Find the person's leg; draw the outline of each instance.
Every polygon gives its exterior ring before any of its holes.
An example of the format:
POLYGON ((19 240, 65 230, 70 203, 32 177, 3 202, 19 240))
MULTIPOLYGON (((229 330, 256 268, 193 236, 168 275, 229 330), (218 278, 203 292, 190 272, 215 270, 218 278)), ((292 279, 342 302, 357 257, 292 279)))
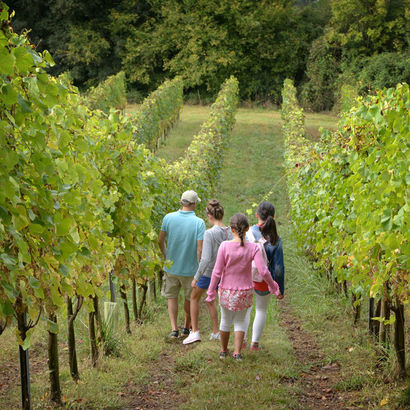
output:
POLYGON ((189 328, 191 324, 190 306, 190 301, 189 299, 185 299, 184 304, 185 317, 184 326, 185 329, 189 329, 189 328))
POLYGON ((265 325, 266 321, 268 307, 272 296, 271 294, 263 296, 256 294, 256 303, 255 316, 253 324, 252 335, 252 347, 258 347, 259 341, 265 325))
POLYGON ((250 322, 251 314, 253 307, 253 305, 247 309, 245 320, 245 325, 244 338, 244 342, 242 348, 245 348, 246 346, 246 340, 249 326, 250 322))
POLYGON ((163 284, 161 292, 163 296, 168 299, 168 311, 171 324, 172 331, 178 331, 177 321, 178 313, 178 297, 180 289, 180 284, 176 276, 168 273, 165 273, 163 280, 163 284))
POLYGON ((233 354, 240 354, 241 352, 244 338, 245 332, 241 331, 235 331, 234 334, 234 350, 233 354))
POLYGON ((218 312, 217 310, 215 301, 211 301, 213 302, 207 302, 207 306, 208 310, 211 320, 212 326, 212 330, 213 334, 217 334, 219 332, 218 319, 218 312))
POLYGON ((192 326, 192 331, 195 332, 199 330, 199 304, 202 294, 206 291, 203 289, 199 288, 195 286, 192 291, 191 295, 190 304, 190 314, 192 326))
POLYGON ((192 284, 193 276, 180 276, 180 283, 184 291, 185 300, 184 303, 185 318, 184 323, 184 327, 185 329, 189 329, 191 325, 190 301, 192 290, 192 284))
POLYGON ((242 311, 233 312, 235 313, 233 318, 234 328, 234 350, 233 355, 241 353, 244 337, 247 324, 247 315, 249 309, 246 309, 242 311))
POLYGON ((177 331, 178 329, 177 323, 178 307, 178 298, 169 298, 168 301, 168 308, 169 316, 171 324, 171 327, 173 331, 177 331))
POLYGON ((221 351, 225 353, 228 349, 228 345, 230 333, 230 330, 232 325, 233 317, 235 312, 233 312, 221 306, 221 316, 220 331, 221 347, 221 351))
POLYGON ((221 351, 226 352, 228 349, 228 345, 230 334, 229 330, 228 332, 224 331, 221 330, 220 332, 221 350, 221 351))

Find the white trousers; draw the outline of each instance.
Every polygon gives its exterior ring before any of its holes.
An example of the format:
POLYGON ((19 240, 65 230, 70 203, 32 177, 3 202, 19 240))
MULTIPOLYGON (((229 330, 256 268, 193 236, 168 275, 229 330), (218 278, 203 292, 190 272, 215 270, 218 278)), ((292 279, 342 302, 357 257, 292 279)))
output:
MULTIPOLYGON (((256 293, 255 294, 256 301, 255 306, 255 314, 252 331, 252 343, 259 343, 259 341, 266 323, 267 312, 269 304, 272 297, 272 293, 264 296, 261 296, 256 293)), ((246 323, 246 333, 249 326, 252 307, 247 310, 246 319, 245 317, 246 323)))
POLYGON ((229 310, 222 306, 220 306, 221 311, 221 315, 220 330, 226 332, 230 332, 232 324, 233 323, 235 332, 238 331, 246 332, 249 322, 247 319, 247 313, 249 309, 247 309, 240 311, 233 311, 229 310))

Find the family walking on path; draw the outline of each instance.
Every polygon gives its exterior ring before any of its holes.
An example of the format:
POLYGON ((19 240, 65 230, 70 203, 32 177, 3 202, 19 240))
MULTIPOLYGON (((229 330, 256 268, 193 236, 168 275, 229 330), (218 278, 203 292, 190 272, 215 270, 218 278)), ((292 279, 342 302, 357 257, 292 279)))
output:
POLYGON ((182 344, 190 344, 201 340, 199 328, 199 303, 202 295, 207 290, 206 302, 212 323, 212 333, 209 340, 220 339, 221 347, 219 356, 222 360, 229 355, 228 344, 232 323, 234 327, 234 350, 231 356, 236 360, 242 360, 241 351, 245 344, 244 340, 249 326, 254 294, 256 299, 256 310, 253 325, 251 350, 260 350, 259 341, 266 322, 266 315, 272 294, 279 298, 284 296, 284 266, 282 244, 276 229, 274 206, 268 202, 259 203, 256 215, 259 224, 250 227, 247 217, 239 213, 232 216, 228 227, 223 224, 224 210, 218 200, 211 200, 206 207, 207 217, 212 228, 205 231, 205 222, 194 214, 200 199, 195 191, 185 191, 181 197, 182 209, 168 214, 164 217, 158 242, 165 259, 172 262, 171 268, 166 266, 161 294, 168 299, 168 309, 171 325, 170 338, 179 338, 179 332, 177 324, 178 306, 178 297, 181 287, 184 291, 184 304, 185 318, 182 336, 187 336, 182 344), (218 313, 215 302, 218 289, 221 318, 218 327, 218 313))

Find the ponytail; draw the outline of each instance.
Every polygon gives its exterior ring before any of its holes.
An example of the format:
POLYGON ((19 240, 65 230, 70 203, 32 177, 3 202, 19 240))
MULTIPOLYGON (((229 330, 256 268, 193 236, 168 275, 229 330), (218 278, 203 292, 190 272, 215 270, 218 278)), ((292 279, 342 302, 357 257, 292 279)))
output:
POLYGON ((276 223, 273 217, 269 215, 268 217, 260 229, 261 229, 262 236, 269 242, 273 245, 274 245, 278 242, 279 238, 277 231, 276 223))
POLYGON ((269 202, 265 201, 260 203, 257 209, 257 213, 260 219, 264 222, 261 228, 261 232, 263 237, 274 246, 278 242, 279 238, 277 231, 276 223, 274 218, 275 214, 275 210, 274 206, 269 202))
POLYGON ((241 246, 244 246, 244 238, 245 232, 240 228, 242 227, 238 227, 238 229, 236 230, 241 240, 241 246))

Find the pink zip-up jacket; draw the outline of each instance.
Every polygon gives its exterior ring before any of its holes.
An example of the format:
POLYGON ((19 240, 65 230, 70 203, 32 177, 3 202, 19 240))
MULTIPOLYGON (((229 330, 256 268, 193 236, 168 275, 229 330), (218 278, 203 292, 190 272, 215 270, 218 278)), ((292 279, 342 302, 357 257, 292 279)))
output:
POLYGON ((207 293, 206 301, 209 302, 216 298, 216 288, 219 282, 219 287, 228 290, 247 290, 253 288, 252 273, 252 261, 254 261, 259 273, 268 285, 269 291, 277 296, 280 294, 278 285, 273 279, 263 259, 257 244, 255 243, 245 242, 243 247, 239 242, 226 241, 221 244, 219 248, 215 265, 213 270, 210 284, 207 293))

